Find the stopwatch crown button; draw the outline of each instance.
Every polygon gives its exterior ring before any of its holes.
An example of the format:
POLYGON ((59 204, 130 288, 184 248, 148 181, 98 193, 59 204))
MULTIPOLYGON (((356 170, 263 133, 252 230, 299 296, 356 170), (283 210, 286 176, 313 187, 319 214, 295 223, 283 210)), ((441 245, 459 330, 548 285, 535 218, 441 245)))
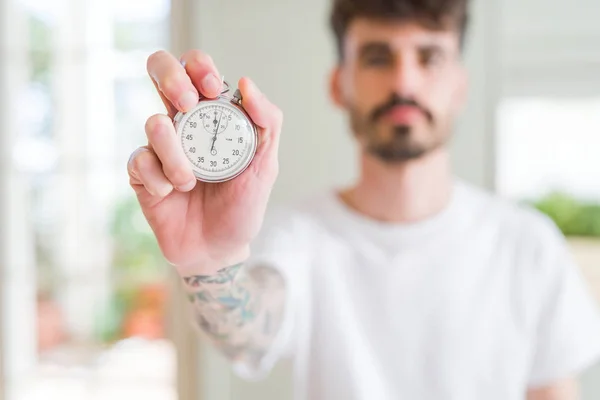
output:
POLYGON ((235 89, 237 90, 234 92, 233 99, 234 102, 239 104, 241 102, 242 98, 241 91, 239 89, 235 89))

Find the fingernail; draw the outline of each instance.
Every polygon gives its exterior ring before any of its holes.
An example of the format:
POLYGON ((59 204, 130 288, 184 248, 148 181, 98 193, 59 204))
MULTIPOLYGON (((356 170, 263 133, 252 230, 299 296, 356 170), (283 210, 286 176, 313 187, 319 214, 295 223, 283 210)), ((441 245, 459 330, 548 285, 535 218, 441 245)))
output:
POLYGON ((173 187, 172 185, 168 183, 164 183, 159 186, 156 191, 157 193, 155 194, 161 197, 165 197, 170 194, 173 189, 173 187))
POLYGON ((221 82, 219 78, 212 74, 208 74, 202 81, 202 86, 205 91, 210 92, 216 92, 220 89, 221 85, 221 82))
POLYGON ((195 187, 196 183, 196 179, 193 179, 193 180, 186 184, 178 187, 177 189, 180 191, 185 192, 187 192, 191 190, 195 187))
POLYGON ((181 96, 179 100, 179 106, 182 111, 188 111, 192 108, 198 103, 199 99, 199 95, 192 91, 188 91, 181 96))

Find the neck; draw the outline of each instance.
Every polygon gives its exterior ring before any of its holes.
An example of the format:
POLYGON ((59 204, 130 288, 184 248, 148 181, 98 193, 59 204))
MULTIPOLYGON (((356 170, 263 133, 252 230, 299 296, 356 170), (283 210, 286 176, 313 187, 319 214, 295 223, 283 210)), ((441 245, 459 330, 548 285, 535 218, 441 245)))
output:
POLYGON ((453 179, 449 162, 449 157, 446 149, 439 149, 419 159, 396 165, 386 164, 370 155, 363 154, 361 158, 361 172, 358 182, 352 187, 340 193, 342 200, 349 206, 365 216, 378 220, 388 222, 404 223, 415 222, 432 216, 443 210, 449 202, 451 196, 453 179))

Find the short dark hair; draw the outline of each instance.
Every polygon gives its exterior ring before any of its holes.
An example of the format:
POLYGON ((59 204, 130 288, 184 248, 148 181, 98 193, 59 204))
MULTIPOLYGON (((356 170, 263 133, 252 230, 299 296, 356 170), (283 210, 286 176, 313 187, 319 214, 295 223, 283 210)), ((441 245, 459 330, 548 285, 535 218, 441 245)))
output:
POLYGON ((456 29, 459 34, 461 46, 463 46, 469 20, 469 0, 333 0, 330 18, 330 26, 335 36, 339 59, 343 59, 344 38, 348 28, 354 19, 360 17, 378 19, 388 21, 415 22, 432 29, 456 29))

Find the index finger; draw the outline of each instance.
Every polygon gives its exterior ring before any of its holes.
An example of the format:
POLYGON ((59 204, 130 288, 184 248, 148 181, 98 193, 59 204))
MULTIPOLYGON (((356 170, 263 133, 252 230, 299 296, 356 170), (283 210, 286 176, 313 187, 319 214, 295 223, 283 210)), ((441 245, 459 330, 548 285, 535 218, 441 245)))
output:
POLYGON ((179 61, 172 55, 165 51, 157 51, 148 58, 147 65, 147 70, 162 100, 166 107, 171 118, 179 111, 187 112, 198 103, 199 97, 198 91, 187 74, 185 69, 179 61))
POLYGON ((200 91, 202 95, 211 98, 215 98, 221 93, 222 85, 222 77, 220 77, 218 70, 212 58, 207 54, 195 49, 189 51, 182 55, 181 62, 186 71, 196 88, 200 91))

